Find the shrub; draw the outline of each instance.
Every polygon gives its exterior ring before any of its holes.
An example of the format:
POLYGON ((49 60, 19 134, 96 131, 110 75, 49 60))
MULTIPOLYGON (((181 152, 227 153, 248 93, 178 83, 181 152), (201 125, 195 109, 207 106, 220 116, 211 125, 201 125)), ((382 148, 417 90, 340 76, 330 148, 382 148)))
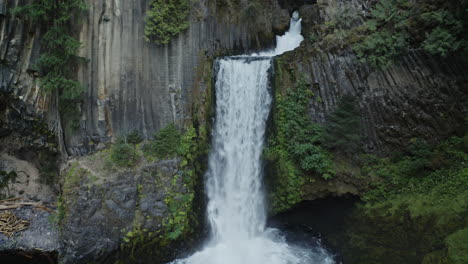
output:
MULTIPOLYGON (((329 179, 334 176, 333 164, 330 154, 322 147, 323 133, 323 128, 318 124, 311 121, 309 115, 309 102, 313 94, 303 79, 299 79, 294 89, 288 89, 285 95, 281 95, 278 88, 276 94, 276 102, 273 112, 273 134, 269 139, 268 145, 264 152, 264 158, 273 162, 276 172, 276 177, 272 194, 272 209, 277 212, 288 208, 301 201, 302 197, 301 189, 304 183, 310 179, 306 175, 316 174, 325 179, 329 179)), ((279 67, 277 71, 282 71, 279 67)))
POLYGON ((466 201, 468 197, 468 169, 466 165, 468 161, 468 153, 463 150, 463 138, 452 137, 437 146, 430 146, 422 140, 413 140, 405 155, 391 159, 382 159, 367 156, 365 168, 370 176, 378 176, 382 182, 376 184, 372 190, 364 195, 365 205, 357 207, 357 212, 353 214, 351 223, 354 230, 349 230, 352 252, 360 252, 358 259, 364 263, 396 263, 394 257, 389 261, 387 255, 392 254, 400 257, 403 262, 411 258, 413 263, 465 263, 468 256, 467 245, 468 234, 465 221, 466 213, 466 201), (428 168, 425 164, 436 156, 445 161, 442 166, 435 168, 428 168), (404 252, 391 246, 396 243, 412 250, 404 252), (373 164, 368 168, 369 163, 373 164), (379 241, 378 245, 374 241, 379 241))
POLYGON ((437 27, 429 33, 426 34, 426 38, 422 45, 425 50, 434 55, 437 54, 444 56, 446 56, 450 53, 458 50, 462 47, 463 43, 462 41, 458 40, 456 36, 451 31, 441 27, 437 27))
POLYGON ((367 62, 375 67, 385 68, 393 64, 394 58, 404 52, 408 47, 408 35, 404 32, 397 33, 386 30, 381 30, 381 31, 372 33, 364 38, 362 41, 354 45, 353 49, 356 54, 363 62, 367 62))
POLYGON ((313 93, 308 88, 304 80, 300 79, 297 83, 295 89, 289 89, 285 97, 277 97, 277 108, 278 114, 277 125, 279 140, 274 144, 279 144, 286 149, 289 156, 295 160, 302 170, 311 172, 315 172, 321 175, 325 178, 329 178, 334 173, 331 167, 332 163, 328 153, 321 145, 323 138, 323 127, 318 124, 311 121, 309 115, 309 100, 313 97, 313 93))
POLYGON ((417 49, 421 48, 432 54, 437 55, 446 56, 450 53, 464 50, 467 45, 466 32, 465 28, 468 13, 464 12, 468 7, 468 2, 464 1, 433 1, 418 3, 402 0, 383 0, 378 2, 371 10, 371 18, 364 25, 365 30, 364 37, 355 44, 354 43, 353 49, 361 60, 370 63, 372 66, 384 68, 390 65, 396 57, 403 54, 410 48, 417 49))
POLYGON ((438 203, 442 201, 444 196, 460 193, 468 187, 465 179, 467 171, 465 164, 468 162, 468 155, 462 149, 462 138, 453 137, 443 142, 435 147, 429 147, 424 141, 417 139, 413 140, 407 150, 407 155, 396 157, 391 160, 387 158, 383 159, 376 158, 364 160, 364 166, 363 170, 369 175, 376 176, 382 181, 374 184, 373 189, 364 194, 363 199, 367 201, 376 201, 389 199, 403 193, 414 194, 418 193, 429 195, 429 192, 433 192, 432 196, 438 203))
POLYGON ((445 241, 447 245, 448 249, 448 258, 455 264, 461 264, 465 263, 468 259, 468 228, 466 228, 458 231, 447 237, 445 241))
POLYGON ((330 149, 347 155, 351 155, 360 151, 359 146, 359 142, 361 138, 360 133, 360 113, 356 106, 357 102, 353 96, 345 95, 340 100, 335 111, 330 114, 325 124, 325 128, 326 132, 324 138, 325 145, 330 149))
POLYGON ((256 23, 256 20, 260 14, 260 13, 262 9, 262 5, 256 0, 253 0, 249 1, 245 8, 242 11, 242 18, 251 23, 254 24, 256 23))
POLYGON ((188 17, 190 9, 189 0, 152 0, 150 4, 150 8, 147 12, 145 22, 146 22, 144 32, 145 40, 152 41, 157 44, 165 44, 169 43, 171 39, 182 31, 188 28, 189 25, 188 21, 188 17))
POLYGON ((135 130, 134 130, 126 136, 126 141, 131 144, 139 144, 143 141, 143 137, 141 135, 139 131, 135 130))
POLYGON ((425 34, 425 39, 422 44, 422 47, 431 54, 436 54, 446 56, 451 52, 453 52, 463 48, 464 42, 460 36, 463 31, 463 23, 455 17, 452 13, 447 10, 435 10, 435 11, 423 13, 420 18, 429 26, 433 28, 431 31, 425 34))
POLYGON ((140 157, 137 151, 138 150, 135 150, 133 146, 129 144, 121 142, 117 142, 119 143, 114 144, 111 149, 110 160, 118 166, 123 167, 133 167, 139 159, 140 157))
POLYGON ((177 153, 180 144, 181 136, 175 125, 172 123, 167 126, 159 131, 159 132, 155 134, 155 140, 145 145, 143 148, 144 154, 151 157, 155 157, 161 159, 173 158, 177 153))

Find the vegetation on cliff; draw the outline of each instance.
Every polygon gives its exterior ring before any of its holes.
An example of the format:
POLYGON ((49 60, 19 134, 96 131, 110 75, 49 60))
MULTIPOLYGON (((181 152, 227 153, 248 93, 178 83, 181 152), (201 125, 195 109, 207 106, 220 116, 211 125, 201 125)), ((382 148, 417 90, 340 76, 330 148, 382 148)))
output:
POLYGON ((358 208, 349 223, 350 227, 347 234, 349 241, 346 255, 350 256, 350 263, 458 263, 463 263, 462 259, 467 257, 466 238, 466 229, 468 225, 468 208, 466 204, 468 197, 468 135, 463 138, 453 137, 435 147, 431 147, 421 140, 414 140, 405 153, 386 158, 379 158, 368 156, 365 160, 364 170, 366 174, 379 180, 374 182, 374 187, 361 197, 367 202, 358 208))
POLYGON ((165 158, 174 158, 178 152, 180 143, 181 145, 181 140, 182 136, 175 126, 176 125, 172 123, 162 129, 153 137, 156 139, 143 146, 143 151, 146 157, 151 159, 152 158, 164 159, 165 158))
POLYGON ((306 39, 324 50, 333 51, 353 50, 360 60, 378 68, 384 68, 393 64, 398 57, 405 54, 410 50, 423 50, 433 55, 444 57, 458 52, 466 55, 468 44, 467 33, 468 9, 468 2, 461 0, 450 1, 434 0, 411 1, 401 0, 383 0, 374 2, 369 11, 368 16, 362 17, 362 11, 351 4, 343 3, 329 10, 329 17, 323 24, 317 25, 314 31, 306 39))
MULTIPOLYGON (((182 133, 176 128, 174 124, 170 124, 155 135, 155 140, 146 143, 143 147, 145 154, 145 158, 150 161, 157 159, 178 159, 178 170, 167 183, 163 183, 159 175, 154 175, 158 188, 162 188, 166 194, 164 201, 167 207, 167 212, 165 217, 161 220, 162 229, 158 230, 150 230, 143 228, 141 223, 134 223, 133 229, 126 233, 124 239, 123 249, 130 250, 132 257, 137 257, 140 252, 152 252, 158 247, 167 246, 173 243, 178 243, 194 233, 197 226, 197 214, 194 209, 196 186, 205 167, 196 160, 205 155, 208 145, 208 138, 204 129, 200 127, 196 130, 193 126, 189 127, 182 133)), ((140 194, 144 186, 138 186, 140 194)))
POLYGON ((137 163, 140 160, 141 156, 140 152, 131 144, 122 139, 121 138, 118 142, 111 147, 110 157, 109 157, 112 162, 121 167, 134 167, 137 163))
POLYGON ((72 35, 70 28, 73 15, 77 11, 86 9, 86 5, 84 0, 67 0, 63 1, 49 0, 43 0, 21 6, 14 9, 13 14, 24 19, 28 19, 35 24, 44 25, 47 29, 41 40, 41 53, 36 66, 38 71, 41 73, 40 84, 42 91, 56 97, 61 119, 69 126, 75 128, 79 125, 80 112, 77 103, 79 103, 84 90, 81 84, 73 78, 74 66, 81 58, 77 55, 81 44, 72 35))
POLYGON ((340 154, 345 156, 352 157, 361 151, 360 147, 361 137, 361 125, 360 114, 355 96, 345 95, 340 98, 336 108, 328 117, 324 125, 325 129, 324 139, 325 145, 331 152, 340 154))
POLYGON ((147 12, 145 21, 146 23, 144 32, 145 36, 145 40, 153 42, 157 44, 165 44, 169 43, 171 39, 178 35, 182 31, 188 28, 189 24, 188 21, 188 17, 190 10, 190 0, 152 0, 150 3, 150 8, 147 12))
MULTIPOLYGON (((65 226, 76 220, 71 218, 86 210, 98 210, 106 221, 115 222, 119 229, 121 257, 131 262, 143 256, 150 258, 165 259, 173 255, 172 251, 160 250, 191 242, 191 237, 195 235, 198 227, 197 195, 201 176, 205 169, 203 156, 206 155, 209 147, 208 136, 204 127, 188 124, 185 129, 177 129, 172 123, 155 135, 155 139, 141 142, 133 132, 121 138, 108 148, 88 156, 79 158, 70 165, 63 178, 62 192, 54 218, 61 226, 65 226), (143 151, 145 145, 150 146, 170 146, 177 151, 168 153, 160 149, 157 154, 164 153, 163 158, 159 158, 143 151), (84 208, 78 202, 87 197, 103 205, 94 209, 84 208), (110 200, 120 204, 121 199, 125 199, 125 205, 119 215, 114 213, 115 208, 110 200), (176 135, 170 134, 166 131, 173 131, 176 135)), ((84 222, 93 220, 85 217, 84 222)), ((96 203, 90 203, 91 208, 96 203)))
POLYGON ((352 47, 358 57, 374 66, 383 67, 390 65, 397 56, 403 54, 410 48, 421 48, 434 55, 446 56, 451 53, 466 50, 468 42, 467 35, 468 12, 466 12, 468 5, 465 1, 461 0, 455 1, 418 1, 414 2, 402 0, 385 0, 378 1, 371 11, 371 19, 366 21, 361 30, 364 34, 360 36, 362 38, 352 47))
MULTIPOLYGON (((264 152, 264 156, 266 160, 270 161, 275 171, 276 176, 272 185, 274 189, 271 196, 272 207, 273 211, 281 211, 286 209, 302 200, 301 186, 307 181, 313 180, 312 174, 317 175, 325 179, 329 179, 333 177, 334 173, 331 155, 323 146, 324 132, 324 127, 311 121, 309 115, 309 102, 314 95, 302 77, 294 81, 294 88, 288 88, 283 91, 277 87, 275 91, 275 104, 272 110, 272 126, 267 147, 264 152)), ((282 71, 280 59, 277 63, 278 72, 282 71)), ((277 78, 282 78, 281 74, 277 74, 277 78)))

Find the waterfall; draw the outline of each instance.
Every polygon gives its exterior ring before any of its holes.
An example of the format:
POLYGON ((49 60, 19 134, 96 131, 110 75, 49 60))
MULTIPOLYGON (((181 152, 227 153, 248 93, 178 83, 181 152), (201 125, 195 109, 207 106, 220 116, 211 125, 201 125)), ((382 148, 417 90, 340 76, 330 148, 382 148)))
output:
POLYGON ((289 31, 282 36, 277 36, 277 45, 275 49, 256 54, 222 58, 217 60, 216 98, 216 119, 213 133, 212 150, 209 157, 209 168, 205 176, 208 201, 207 212, 211 230, 211 236, 204 249, 188 258, 174 261, 177 264, 332 264, 334 260, 321 248, 307 249, 287 244, 279 230, 266 227, 265 199, 262 187, 262 170, 261 155, 265 138, 266 123, 270 110, 272 99, 269 89, 269 75, 272 64, 272 57, 294 49, 299 46, 303 39, 301 35, 301 20, 296 11, 292 17, 289 31))

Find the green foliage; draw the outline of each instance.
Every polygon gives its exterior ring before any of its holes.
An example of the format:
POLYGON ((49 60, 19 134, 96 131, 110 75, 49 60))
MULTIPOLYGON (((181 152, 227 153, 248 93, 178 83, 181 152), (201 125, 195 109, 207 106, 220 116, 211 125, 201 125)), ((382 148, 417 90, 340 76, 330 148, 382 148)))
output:
POLYGON ((392 64, 395 58, 399 55, 403 54, 410 48, 422 48, 432 54, 446 56, 452 52, 463 50, 466 46, 466 34, 464 34, 464 22, 466 25, 467 12, 459 12, 468 6, 466 2, 460 1, 456 5, 452 5, 444 1, 436 1, 428 3, 414 3, 404 0, 383 0, 377 2, 371 12, 372 18, 367 21, 364 25, 365 30, 364 35, 358 43, 354 44, 353 49, 361 60, 370 63, 372 66, 384 68, 392 64))
POLYGON ((300 79, 297 83, 295 89, 289 89, 284 97, 277 90, 276 99, 276 104, 273 110, 273 123, 274 127, 273 136, 270 137, 268 146, 265 150, 264 155, 267 160, 273 161, 276 170, 277 180, 273 194, 272 201, 272 209, 279 211, 288 208, 301 200, 301 187, 306 181, 305 174, 317 174, 326 179, 330 179, 334 174, 333 165, 330 155, 321 145, 323 137, 323 128, 310 120, 308 110, 309 100, 313 97, 313 93, 308 88, 304 80, 300 79))
POLYGON ((414 140, 408 149, 408 154, 404 156, 394 158, 393 160, 388 158, 382 159, 375 158, 364 160, 364 170, 368 175, 375 176, 383 180, 375 184, 374 188, 364 195, 363 199, 367 201, 375 201, 391 199, 404 193, 417 194, 415 193, 427 194, 432 193, 434 198, 437 199, 437 203, 443 202, 446 198, 459 193, 468 188, 468 181, 466 176, 468 172, 466 165, 468 161, 468 154, 462 150, 463 142, 462 138, 453 137, 434 148, 429 147, 423 140, 414 140))
POLYGON ((189 24, 188 21, 188 17, 190 10, 190 0, 152 0, 150 4, 150 8, 147 12, 145 21, 146 23, 144 32, 146 41, 152 41, 157 44, 165 44, 169 43, 171 39, 182 31, 188 28, 189 24))
POLYGON ((446 57, 449 53, 459 50, 463 46, 463 42, 457 39, 456 35, 446 29, 441 27, 437 27, 429 33, 426 34, 426 40, 422 43, 422 47, 430 53, 433 54, 439 54, 446 57))
POLYGON ((247 21, 248 21, 252 24, 255 24, 256 20, 260 14, 261 10, 262 10, 262 6, 260 2, 256 0, 252 0, 248 2, 246 6, 242 11, 242 18, 247 21))
POLYGON ((376 67, 386 67, 393 63, 393 59, 407 49, 409 44, 408 41, 409 36, 408 34, 407 21, 410 15, 408 2, 404 0, 384 0, 378 2, 371 13, 372 17, 365 25, 368 31, 367 35, 360 43, 356 43, 353 48, 358 57, 376 67))
POLYGON ((204 154, 199 151, 204 148, 203 144, 207 143, 203 140, 197 141, 198 137, 193 127, 190 127, 181 135, 179 144, 177 148, 177 153, 182 159, 180 166, 181 168, 180 173, 174 176, 171 189, 176 190, 178 186, 182 185, 186 192, 172 192, 164 199, 169 210, 169 216, 164 219, 163 226, 169 240, 176 240, 189 231, 191 221, 190 217, 193 205, 193 200, 195 196, 196 173, 195 160, 198 156, 204 154))
POLYGON ((351 227, 347 232, 350 247, 356 259, 350 263, 399 263, 403 262, 414 263, 465 263, 467 258, 467 243, 468 236, 466 228, 468 189, 468 154, 463 147, 464 138, 453 137, 436 146, 430 146, 422 140, 414 140, 403 155, 382 159, 366 156, 364 171, 370 176, 380 178, 381 182, 376 184, 372 190, 364 195, 365 204, 358 207, 353 217, 349 222, 351 227), (392 258, 388 259, 389 254, 392 258))
POLYGON ((79 59, 77 55, 81 45, 76 39, 72 37, 69 29, 72 16, 76 10, 83 10, 87 8, 84 0, 66 0, 62 1, 50 0, 43 0, 21 6, 14 9, 13 14, 18 17, 28 19, 35 23, 47 25, 47 30, 41 41, 41 53, 36 66, 42 74, 40 81, 40 86, 44 92, 49 94, 58 93, 58 107, 63 121, 73 128, 78 127, 80 114, 77 104, 80 100, 84 90, 80 83, 73 79, 73 65, 77 63, 79 59))
MULTIPOLYGON (((175 240, 181 237, 185 233, 187 232, 190 227, 190 215, 192 208, 192 202, 194 198, 194 192, 180 194, 172 193, 166 197, 165 202, 168 207, 169 212, 169 216, 165 218, 163 222, 163 226, 165 230, 167 238, 170 240, 175 240)), ((176 174, 174 184, 175 185, 178 179, 179 175, 176 174)), ((193 181, 186 181, 185 184, 189 184, 193 181)), ((176 186, 172 187, 176 188, 176 186)))
MULTIPOLYGON (((202 127, 198 127, 198 132, 194 127, 190 126, 181 134, 172 123, 158 133, 159 138, 166 138, 171 134, 168 132, 176 132, 178 141, 173 143, 175 144, 175 155, 180 158, 179 169, 172 177, 169 184, 165 183, 159 187, 165 188, 166 195, 164 201, 168 209, 168 214, 161 220, 162 228, 153 232, 147 229, 143 228, 143 224, 135 218, 132 229, 125 234, 123 240, 122 249, 130 250, 130 254, 131 261, 135 261, 135 257, 142 253, 146 254, 155 248, 167 247, 174 243, 178 243, 194 232, 194 227, 197 221, 194 210, 195 186, 198 181, 198 175, 204 171, 196 160, 201 155, 206 155, 205 151, 208 138, 202 127)), ((144 184, 137 186, 139 198, 145 188, 144 184)), ((159 180, 160 175, 154 175, 156 181, 159 180)), ((146 221, 152 221, 147 218, 146 221)))
POLYGON ((360 17, 357 9, 353 5, 346 2, 343 3, 330 9, 329 20, 318 27, 317 33, 312 33, 319 35, 308 39, 312 42, 317 42, 322 49, 329 51, 342 49, 355 41, 354 39, 356 35, 354 31, 353 25, 358 24, 360 20, 360 17))
POLYGON ((53 0, 42 0, 40 1, 34 1, 34 3, 27 4, 16 8, 12 11, 13 15, 22 16, 28 17, 32 22, 37 23, 41 23, 45 21, 50 22, 57 24, 65 24, 69 22, 75 10, 85 10, 87 7, 85 1, 81 0, 65 0, 61 1, 53 0))
POLYGON ((140 144, 142 141, 143 143, 143 138, 138 130, 134 130, 126 136, 126 141, 131 144, 135 144, 133 145, 140 144))
POLYGON ((59 195, 56 203, 57 209, 52 213, 50 217, 50 221, 59 225, 62 223, 66 216, 66 210, 62 195, 59 195))
POLYGON ((461 264, 465 263, 468 259, 468 227, 454 233, 447 237, 445 241, 447 245, 448 249, 448 257, 453 264, 461 264))
POLYGON ((329 178, 334 173, 331 167, 331 162, 329 154, 320 146, 323 138, 323 128, 318 124, 311 121, 309 115, 309 100, 313 97, 313 93, 308 88, 304 80, 302 79, 297 82, 295 89, 288 90, 285 97, 277 96, 277 115, 275 119, 277 127, 278 140, 272 139, 272 146, 278 146, 285 147, 288 154, 303 171, 310 172, 316 172, 324 178, 329 178))
POLYGON ((359 110, 356 106, 357 103, 355 98, 346 94, 340 100, 335 111, 330 114, 325 125, 326 132, 324 138, 325 145, 331 150, 348 155, 352 155, 359 152, 359 142, 361 138, 360 133, 360 115, 359 110))
POLYGON ((177 151, 178 155, 179 155, 184 158, 183 159, 181 166, 185 167, 186 166, 190 163, 194 161, 195 155, 198 154, 197 150, 199 146, 197 145, 195 140, 197 137, 197 135, 194 128, 190 127, 184 132, 180 138, 179 147, 178 145, 177 151))
POLYGON ((110 160, 118 166, 125 167, 134 167, 140 158, 138 151, 131 145, 123 142, 119 142, 115 144, 111 147, 111 149, 110 160))
POLYGON ((450 53, 458 50, 464 47, 465 41, 458 36, 463 33, 463 23, 447 10, 437 10, 424 13, 421 16, 422 20, 428 25, 434 27, 430 32, 426 33, 426 38, 421 45, 424 49, 432 54, 438 54, 443 56, 447 56, 450 53))
POLYGON ((366 37, 361 42, 354 45, 353 48, 359 58, 366 62, 370 63, 372 66, 385 68, 392 64, 395 57, 403 52, 407 49, 408 45, 408 35, 402 32, 398 33, 386 30, 382 30, 377 32, 372 33, 366 37))
POLYGON ((167 126, 159 131, 159 132, 155 134, 155 140, 143 146, 143 151, 146 157, 154 157, 160 159, 166 159, 175 157, 180 144, 181 136, 175 125, 172 123, 167 126))

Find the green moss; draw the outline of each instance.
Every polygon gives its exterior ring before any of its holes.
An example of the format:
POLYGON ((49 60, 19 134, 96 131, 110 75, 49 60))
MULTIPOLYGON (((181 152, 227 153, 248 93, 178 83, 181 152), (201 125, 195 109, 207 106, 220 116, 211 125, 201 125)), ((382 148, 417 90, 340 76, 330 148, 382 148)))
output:
POLYGON ((62 224, 67 216, 67 206, 74 201, 66 200, 66 199, 73 196, 79 186, 88 179, 94 176, 86 169, 80 166, 79 162, 74 162, 66 172, 63 179, 62 189, 62 193, 58 197, 56 204, 57 208, 51 216, 50 220, 58 224, 60 228, 64 228, 62 224))
POLYGON ((434 200, 439 200, 443 202, 445 197, 451 197, 454 195, 459 194, 468 187, 467 170, 465 165, 468 160, 468 156, 463 149, 463 138, 452 137, 435 148, 430 147, 421 140, 414 139, 407 151, 407 155, 381 159, 373 157, 367 156, 364 161, 364 171, 371 176, 379 177, 382 181, 374 183, 373 190, 369 191, 363 196, 364 200, 372 202, 383 200, 390 200, 398 196, 405 194, 417 195, 422 194, 426 195, 431 194, 434 196, 434 200))
POLYGON ((63 190, 64 192, 68 192, 69 191, 71 187, 75 186, 79 181, 79 178, 77 173, 76 172, 78 169, 78 163, 76 162, 72 164, 70 168, 67 172, 65 176, 63 190))

